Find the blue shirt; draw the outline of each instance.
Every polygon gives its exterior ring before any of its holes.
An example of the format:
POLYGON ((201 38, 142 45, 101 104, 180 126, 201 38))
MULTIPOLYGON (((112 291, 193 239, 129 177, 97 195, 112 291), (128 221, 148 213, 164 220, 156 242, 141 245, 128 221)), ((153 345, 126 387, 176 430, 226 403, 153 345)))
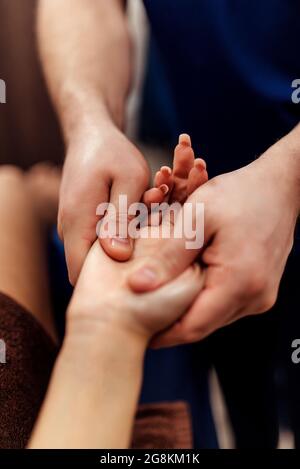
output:
MULTIPOLYGON (((174 142, 178 137, 178 133, 190 132, 197 156, 203 156, 207 162, 210 177, 242 167, 261 155, 266 149, 291 130, 300 120, 300 104, 292 103, 292 82, 300 77, 300 0, 144 0, 150 21, 152 31, 149 64, 144 97, 143 134, 163 140, 165 131, 171 132, 174 142)), ((178 356, 150 357, 152 361, 146 368, 146 397, 150 400, 159 393, 164 392, 164 386, 157 386, 153 376, 164 376, 163 384, 178 398, 177 379, 186 373, 190 373, 186 380, 189 384, 184 396, 191 404, 194 423, 196 447, 214 447, 214 438, 209 413, 205 418, 205 410, 209 412, 207 397, 201 400, 197 382, 202 380, 208 354, 198 355, 196 361, 199 368, 204 365, 204 369, 190 372, 188 352, 184 349, 180 363, 185 363, 180 369, 178 363, 178 356), (203 434, 208 436, 208 442, 202 440, 203 434)), ((159 398, 167 399, 162 393, 159 398)))
POLYGON ((198 155, 202 155, 207 159, 210 176, 236 169, 252 161, 296 125, 300 120, 300 104, 292 103, 292 81, 300 77, 300 1, 294 0, 145 0, 145 4, 172 98, 177 125, 175 132, 190 132, 198 155))

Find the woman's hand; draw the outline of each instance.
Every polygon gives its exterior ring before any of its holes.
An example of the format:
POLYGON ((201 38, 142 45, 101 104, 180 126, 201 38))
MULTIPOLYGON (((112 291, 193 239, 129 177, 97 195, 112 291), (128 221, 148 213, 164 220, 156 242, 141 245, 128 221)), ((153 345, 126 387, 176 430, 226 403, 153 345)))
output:
MULTIPOLYGON (((142 294, 133 293, 129 288, 128 279, 130 271, 140 265, 144 258, 156 256, 163 241, 160 237, 160 226, 154 226, 155 236, 137 239, 133 258, 125 263, 116 262, 106 255, 98 241, 95 242, 87 256, 78 280, 67 315, 67 328, 65 340, 54 370, 45 402, 30 443, 30 448, 124 448, 129 446, 133 419, 135 414, 141 383, 144 353, 150 339, 154 334, 167 328, 181 317, 202 289, 203 278, 199 266, 190 267, 173 281, 153 292, 142 294)), ((182 152, 186 155, 177 162, 177 168, 188 159, 192 161, 185 178, 179 177, 180 191, 176 192, 178 180, 174 179, 174 197, 185 192, 206 180, 205 169, 200 161, 200 169, 193 169, 194 158, 188 141, 187 147, 177 149, 177 158, 182 152), (191 185, 188 178, 190 168, 192 173, 191 185)), ((149 227, 144 227, 141 232, 146 231, 149 227)))
POLYGON ((203 278, 199 266, 195 264, 168 284, 155 291, 142 294, 133 293, 128 286, 128 276, 134 266, 145 256, 156 252, 162 239, 137 239, 134 259, 124 264, 116 262, 107 256, 97 241, 88 254, 73 295, 68 314, 69 331, 75 331, 78 322, 78 332, 82 331, 81 324, 88 324, 96 334, 98 325, 100 330, 106 325, 127 331, 131 334, 140 337, 145 341, 145 345, 154 334, 167 328, 181 317, 199 293, 203 284, 203 278))
MULTIPOLYGON (((97 240, 85 260, 68 312, 66 337, 54 370, 46 399, 29 444, 29 448, 125 448, 130 446, 132 426, 141 385, 144 354, 148 343, 153 334, 164 329, 180 318, 201 290, 202 280, 199 267, 190 267, 176 279, 154 292, 139 294, 132 293, 127 284, 128 273, 132 263, 139 262, 139 257, 124 264, 114 261, 106 255, 97 240)), ((158 246, 161 240, 151 240, 150 245, 147 240, 140 239, 136 242, 137 252, 150 254, 154 247, 152 241, 158 246)))

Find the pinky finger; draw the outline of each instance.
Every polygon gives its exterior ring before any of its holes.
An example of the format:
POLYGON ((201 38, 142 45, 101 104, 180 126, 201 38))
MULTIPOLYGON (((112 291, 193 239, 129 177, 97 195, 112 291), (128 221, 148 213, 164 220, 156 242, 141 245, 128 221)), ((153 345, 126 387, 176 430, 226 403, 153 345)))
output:
POLYGON ((159 187, 151 188, 145 192, 143 198, 143 202, 147 207, 149 210, 152 203, 162 203, 167 194, 168 194, 169 190, 168 186, 165 184, 163 184, 159 187))

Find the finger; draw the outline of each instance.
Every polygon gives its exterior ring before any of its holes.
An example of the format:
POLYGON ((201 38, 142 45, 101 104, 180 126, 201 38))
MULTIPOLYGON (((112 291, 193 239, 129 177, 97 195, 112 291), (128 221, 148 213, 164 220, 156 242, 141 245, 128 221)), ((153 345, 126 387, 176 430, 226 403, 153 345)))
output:
POLYGON ((179 142, 175 149, 174 155, 173 168, 173 175, 182 178, 187 178, 189 173, 194 165, 194 152, 191 146, 191 141, 190 137, 186 134, 182 134, 179 138, 179 142))
POLYGON ((151 208, 151 204, 158 203, 162 203, 165 197, 168 193, 169 191, 169 187, 165 184, 162 185, 158 187, 152 188, 146 191, 143 196, 143 203, 149 208, 147 209, 151 208))
POLYGON ((130 220, 128 213, 128 209, 132 203, 139 203, 146 188, 142 181, 134 180, 132 181, 128 180, 116 181, 113 183, 110 194, 110 203, 111 211, 109 208, 107 216, 104 222, 105 223, 107 219, 117 222, 116 231, 111 237, 106 237, 100 240, 101 245, 107 254, 112 258, 119 261, 126 261, 131 257, 134 245, 134 240, 128 235, 128 224, 130 220))
MULTIPOLYGON (((189 241, 186 237, 186 231, 182 221, 187 219, 185 207, 181 209, 181 213, 177 214, 174 226, 170 225, 169 237, 163 238, 157 240, 157 254, 151 257, 142 259, 139 265, 135 265, 134 269, 128 279, 129 286, 136 292, 150 291, 178 276, 182 272, 196 259, 203 246, 201 242, 193 249, 189 248, 189 241), (174 236, 174 233, 179 234, 179 237, 174 236)), ((192 216, 196 218, 191 222, 195 227, 195 231, 199 236, 204 229, 203 224, 203 220, 198 219, 194 209, 192 216)), ((166 213, 162 224, 168 226, 166 219, 166 213)))
POLYGON ((85 193, 85 198, 79 199, 81 203, 76 203, 72 198, 68 200, 66 197, 61 197, 59 209, 58 223, 60 236, 64 243, 65 253, 68 270, 69 278, 73 286, 76 282, 87 254, 92 244, 97 238, 96 228, 99 218, 96 213, 97 209, 97 204, 107 201, 108 197, 108 186, 103 183, 99 185, 98 192, 85 193))
POLYGON ((155 187, 168 187, 168 192, 167 190, 162 201, 160 202, 168 202, 171 196, 174 185, 174 180, 171 168, 167 166, 163 166, 156 174, 156 175, 154 179, 154 183, 155 187))
POLYGON ((90 214, 88 211, 92 205, 88 204, 81 207, 81 211, 77 213, 70 209, 65 217, 59 216, 62 237, 64 244, 65 254, 70 284, 75 285, 76 283, 85 259, 92 244, 97 239, 96 228, 97 222, 96 207, 90 214))
POLYGON ((238 308, 236 292, 236 287, 229 283, 225 285, 220 285, 214 288, 204 288, 190 309, 184 317, 167 331, 162 333, 153 340, 152 346, 156 348, 165 347, 194 342, 201 340, 219 328, 227 324, 234 315, 238 308))
POLYGON ((156 174, 154 178, 154 186, 157 187, 162 186, 160 185, 166 184, 169 188, 171 190, 173 186, 173 182, 172 171, 168 166, 162 166, 161 168, 156 174))
POLYGON ((194 166, 199 167, 206 170, 207 168, 206 161, 204 159, 200 158, 196 158, 194 161, 194 166))
POLYGON ((188 196, 192 194, 195 190, 205 183, 208 179, 208 175, 206 169, 201 165, 195 165, 191 170, 188 177, 187 188, 187 194, 188 196))
POLYGON ((174 280, 155 291, 134 296, 135 305, 143 314, 146 322, 148 322, 147 327, 155 333, 166 328, 171 324, 182 316, 198 295, 203 285, 203 275, 198 264, 194 264, 174 280))
POLYGON ((74 225, 74 230, 67 232, 64 236, 64 245, 66 261, 68 268, 69 281, 74 287, 77 281, 86 257, 91 247, 93 242, 96 238, 96 233, 93 241, 86 240, 80 237, 80 226, 78 231, 74 225))
POLYGON ((203 188, 199 188, 187 201, 176 216, 175 224, 167 235, 156 241, 157 245, 157 252, 155 256, 146 257, 132 267, 132 271, 128 278, 128 283, 131 289, 138 292, 148 291, 152 290, 176 277, 188 267, 197 257, 203 247, 203 241, 206 245, 214 235, 218 227, 218 220, 216 220, 213 210, 207 210, 206 205, 206 201, 211 199, 211 191, 205 184, 203 188), (187 226, 192 227, 197 242, 191 246, 191 235, 190 229, 186 230, 187 226), (204 228, 204 205, 205 207, 205 231, 204 228))

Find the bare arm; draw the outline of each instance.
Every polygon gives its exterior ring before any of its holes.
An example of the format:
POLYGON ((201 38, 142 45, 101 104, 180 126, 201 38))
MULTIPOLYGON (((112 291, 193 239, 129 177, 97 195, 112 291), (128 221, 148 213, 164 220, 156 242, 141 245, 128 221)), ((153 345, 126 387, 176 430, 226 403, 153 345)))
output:
MULTIPOLYGON (((96 227, 97 223, 96 208, 100 203, 111 202, 118 209, 119 195, 127 195, 128 205, 139 201, 149 182, 149 172, 148 167, 142 155, 120 130, 123 125, 126 98, 131 79, 131 48, 123 0, 40 0, 38 15, 38 33, 41 58, 49 87, 65 137, 67 154, 65 162, 61 187, 58 220, 59 233, 64 242, 70 280, 75 285, 86 255, 96 238, 96 227)), ((126 244, 117 237, 101 241, 103 247, 110 256, 118 260, 127 260, 131 256, 133 249, 133 241, 128 238, 126 244)), ((125 231, 128 221, 124 220, 125 231)))
MULTIPOLYGON (((33 448, 124 448, 129 446, 133 422, 140 390, 144 352, 152 335, 178 320, 200 291, 203 281, 199 267, 189 269, 175 280, 157 291, 141 295, 135 295, 130 292, 125 280, 131 267, 131 261, 122 266, 108 257, 96 242, 88 255, 77 283, 67 316, 67 329, 65 341, 54 370, 46 398, 29 446, 33 448)), ((138 240, 142 252, 147 245, 146 240, 138 240)), ((162 240, 157 239, 158 247, 162 240)))
POLYGON ((123 123, 124 105, 130 83, 131 71, 131 53, 130 40, 124 8, 124 2, 120 0, 62 0, 41 0, 39 4, 38 17, 38 32, 41 57, 50 91, 57 109, 66 139, 70 138, 70 133, 86 116, 97 115, 98 119, 102 114, 106 120, 109 115, 118 126, 123 123))
POLYGON ((30 442, 29 448, 125 448, 130 445, 131 433, 141 383, 143 359, 146 342, 122 329, 110 325, 100 324, 91 331, 89 325, 79 322, 66 340, 55 367, 45 402, 30 442))

